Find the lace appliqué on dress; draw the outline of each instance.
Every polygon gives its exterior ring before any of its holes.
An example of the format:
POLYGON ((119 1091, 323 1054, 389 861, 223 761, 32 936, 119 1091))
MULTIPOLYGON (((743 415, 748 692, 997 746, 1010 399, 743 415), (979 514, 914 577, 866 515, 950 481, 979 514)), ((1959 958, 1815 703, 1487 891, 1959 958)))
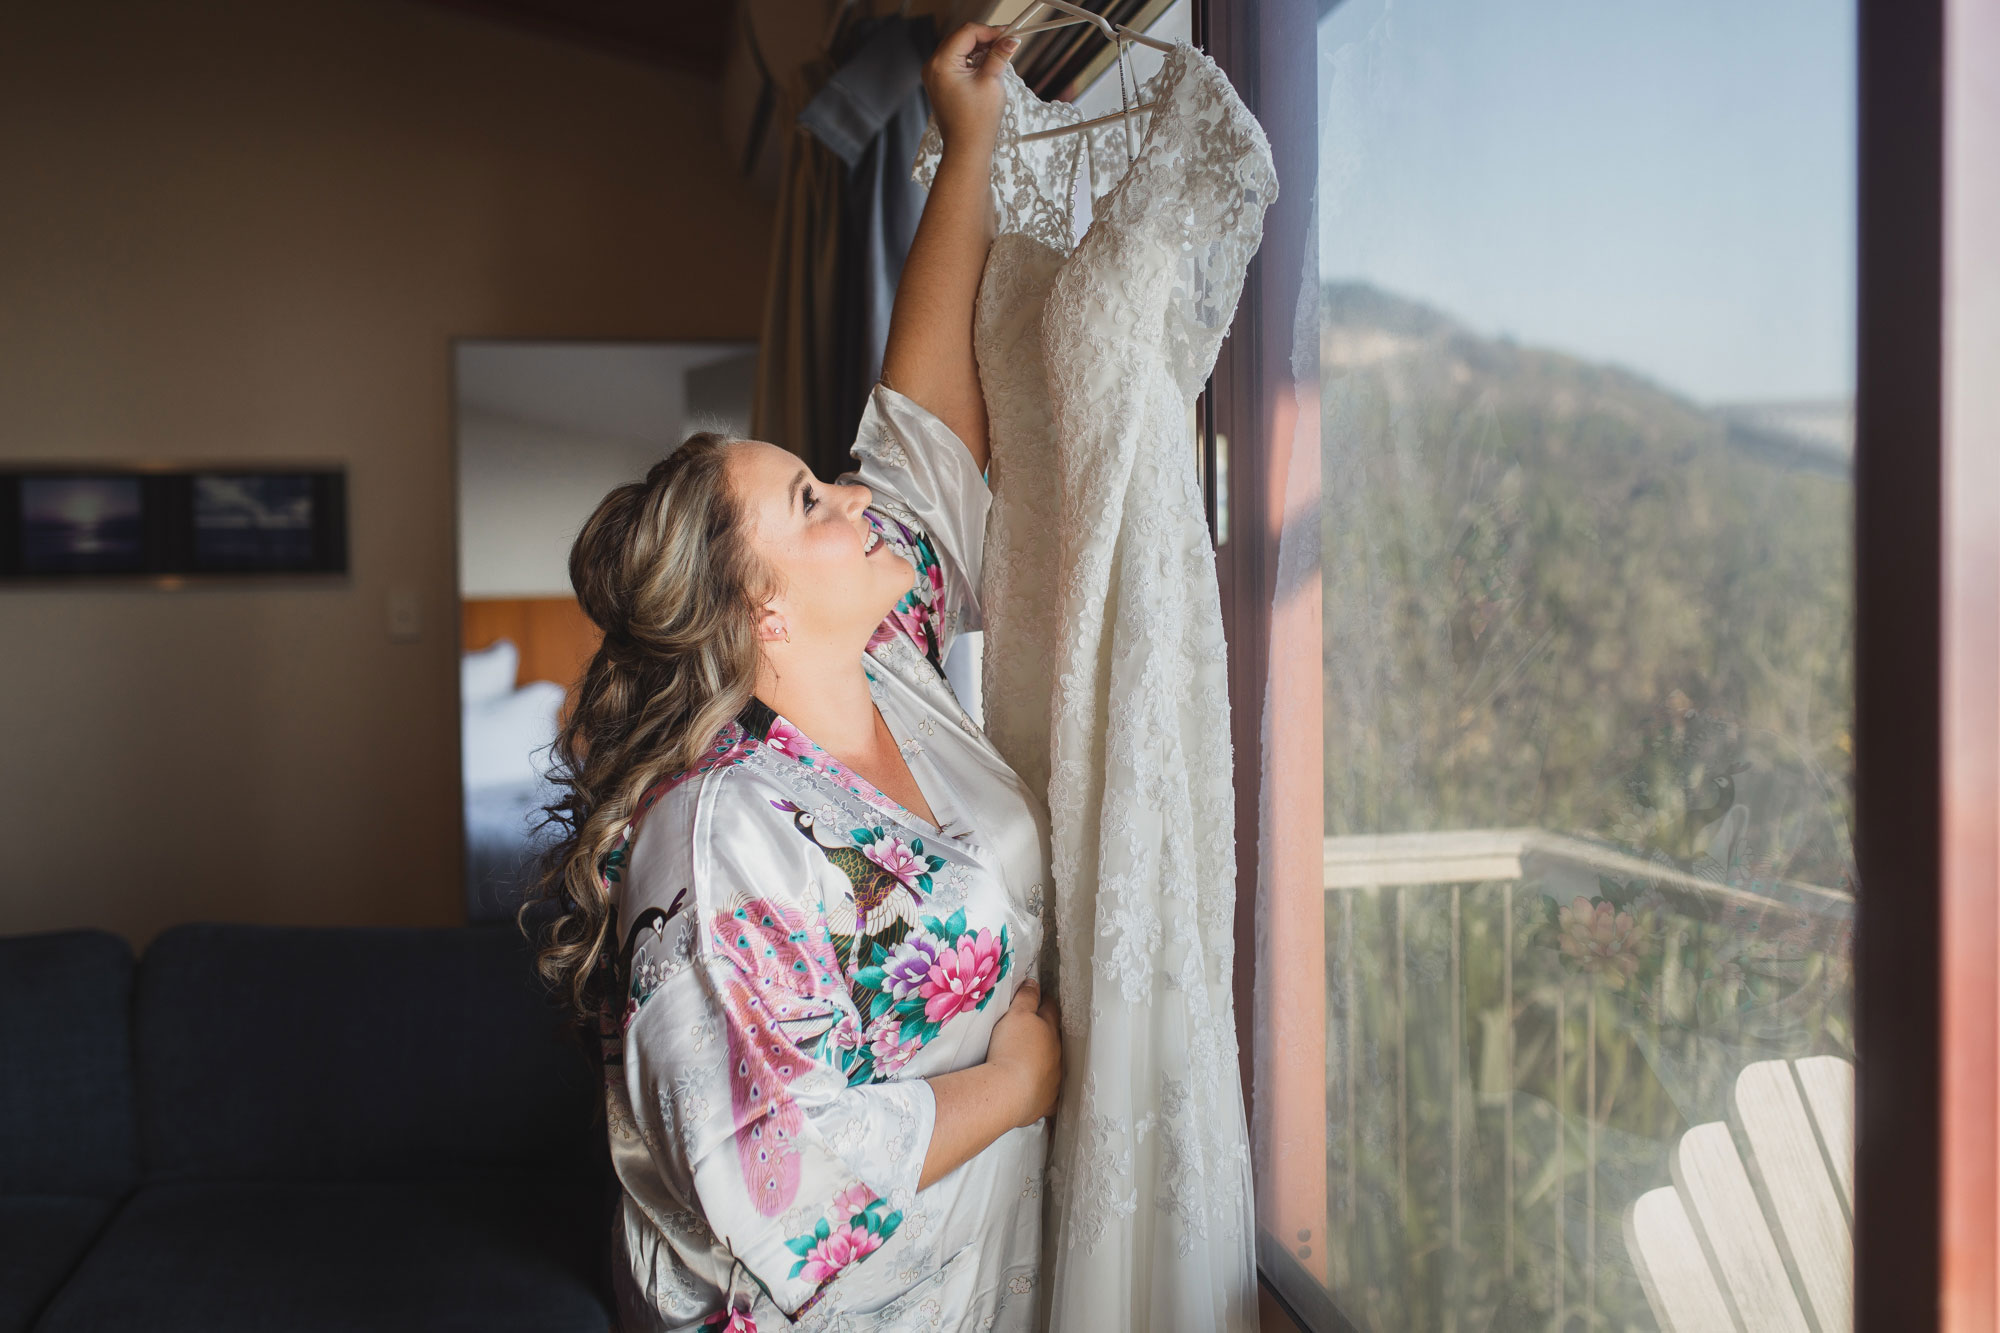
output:
MULTIPOLYGON (((1081 121, 1082 115, 1072 104, 1041 101, 1009 64, 1000 75, 1007 89, 994 155, 993 192, 998 234, 1023 233, 1067 253, 1073 238, 1071 201, 1083 147, 1080 134, 1021 144, 1019 136, 1081 121)), ((910 176, 928 189, 942 157, 942 134, 934 117, 927 126, 910 176)))

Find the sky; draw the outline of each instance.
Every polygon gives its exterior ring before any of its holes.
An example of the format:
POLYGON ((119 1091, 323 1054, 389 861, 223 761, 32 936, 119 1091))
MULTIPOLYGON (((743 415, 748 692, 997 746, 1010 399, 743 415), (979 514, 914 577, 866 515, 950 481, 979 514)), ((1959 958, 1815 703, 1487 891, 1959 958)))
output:
POLYGON ((1849 0, 1343 0, 1320 24, 1321 163, 1318 196, 1323 278, 1360 279, 1436 306, 1479 331, 1623 365, 1705 403, 1848 397, 1852 393, 1854 344, 1855 16, 1849 0))

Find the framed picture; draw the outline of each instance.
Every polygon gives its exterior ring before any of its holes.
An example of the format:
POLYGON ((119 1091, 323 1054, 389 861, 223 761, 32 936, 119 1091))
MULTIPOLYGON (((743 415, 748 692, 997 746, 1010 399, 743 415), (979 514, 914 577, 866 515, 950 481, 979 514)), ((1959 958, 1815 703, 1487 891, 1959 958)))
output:
POLYGON ((22 574, 53 575, 95 573, 130 574, 147 572, 148 558, 144 488, 140 477, 128 475, 26 475, 19 480, 17 506, 18 525, 17 556, 22 574))
POLYGON ((345 569, 344 489, 339 474, 202 472, 191 477, 190 569, 199 572, 339 572, 345 569))
POLYGON ((151 469, 26 467, 0 471, 0 581, 28 581, 345 573, 347 568, 345 472, 337 467, 151 469))

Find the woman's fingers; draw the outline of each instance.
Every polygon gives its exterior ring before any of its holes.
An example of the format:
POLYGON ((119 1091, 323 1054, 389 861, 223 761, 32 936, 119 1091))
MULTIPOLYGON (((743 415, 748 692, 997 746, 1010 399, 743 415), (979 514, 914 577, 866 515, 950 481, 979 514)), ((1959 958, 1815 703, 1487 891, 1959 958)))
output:
POLYGON ((1008 37, 987 49, 976 77, 987 79, 998 78, 1001 70, 1021 46, 1018 38, 1008 37))
POLYGON ((1040 1001, 1040 990, 1038 982, 1030 977, 1017 989, 1010 1003, 1010 1010, 1019 1010, 1024 1009, 1030 1012, 1035 1012, 1040 1001))
POLYGON ((979 64, 987 47, 1000 30, 976 23, 966 23, 950 34, 937 46, 933 60, 949 72, 967 70, 979 64))
POLYGON ((1002 29, 975 22, 967 22, 948 36, 941 45, 947 54, 960 57, 969 56, 975 48, 991 42, 1002 29))
POLYGON ((998 79, 1001 68, 1019 44, 1015 38, 995 44, 1001 30, 982 24, 964 24, 941 43, 924 70, 924 85, 932 103, 932 109, 948 149, 956 143, 990 150, 1006 95, 998 79), (987 58, 997 51, 1001 58, 994 60, 987 58))
POLYGON ((1020 47, 1020 39, 1011 37, 995 44, 1003 29, 974 22, 964 24, 941 43, 938 54, 950 69, 972 69, 992 64, 987 56, 997 53, 1003 62, 1020 47))

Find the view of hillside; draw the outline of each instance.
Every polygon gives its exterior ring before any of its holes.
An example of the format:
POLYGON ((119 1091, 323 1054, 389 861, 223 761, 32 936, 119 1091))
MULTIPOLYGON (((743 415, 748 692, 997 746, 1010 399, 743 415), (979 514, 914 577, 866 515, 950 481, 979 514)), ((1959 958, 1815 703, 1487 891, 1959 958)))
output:
POLYGON ((1851 484, 1843 461, 1820 447, 1774 448, 1770 431, 1743 431, 1740 413, 1710 410, 1620 369, 1471 333, 1444 314, 1362 284, 1329 284, 1322 293, 1323 523, 1328 834, 1531 826, 1582 836, 1738 882, 1777 878, 1840 887, 1851 874, 1851 484))
POLYGON ((1616 874, 1558 857, 1504 881, 1347 887, 1327 894, 1329 1278, 1359 1328, 1656 1329, 1622 1226, 1634 1199, 1671 1181, 1672 1147, 1691 1126, 1723 1117, 1737 1073, 1755 1060, 1852 1055, 1850 912, 1842 894, 1808 893, 1809 911, 1780 905, 1799 883, 1851 891, 1851 499, 1842 404, 1699 405, 1625 370, 1473 333, 1444 314, 1364 285, 1336 283, 1322 290, 1322 543, 1327 836, 1532 827, 1616 852, 1616 874))

